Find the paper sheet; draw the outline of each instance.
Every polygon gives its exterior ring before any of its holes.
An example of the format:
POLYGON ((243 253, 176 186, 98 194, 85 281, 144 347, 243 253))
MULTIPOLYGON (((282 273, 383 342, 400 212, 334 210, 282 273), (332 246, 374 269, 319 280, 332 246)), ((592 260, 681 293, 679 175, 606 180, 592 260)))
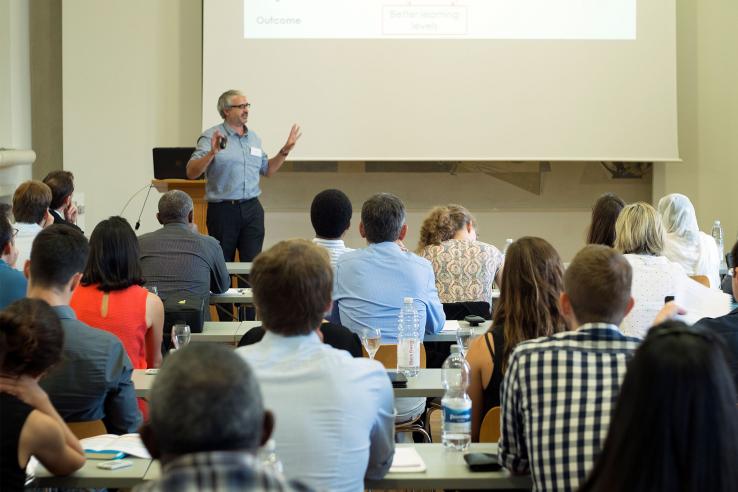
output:
POLYGON ((138 433, 132 433, 119 436, 111 434, 106 434, 79 440, 83 448, 97 451, 104 450, 110 450, 121 451, 129 455, 141 458, 146 458, 151 459, 150 455, 142 442, 138 433))
POLYGON ((442 330, 443 333, 454 333, 458 330, 459 326, 459 322, 456 320, 446 320, 446 321, 442 330))
POLYGON ((389 471, 391 473, 398 473, 421 472, 426 471, 426 465, 414 447, 396 447, 391 467, 389 471))

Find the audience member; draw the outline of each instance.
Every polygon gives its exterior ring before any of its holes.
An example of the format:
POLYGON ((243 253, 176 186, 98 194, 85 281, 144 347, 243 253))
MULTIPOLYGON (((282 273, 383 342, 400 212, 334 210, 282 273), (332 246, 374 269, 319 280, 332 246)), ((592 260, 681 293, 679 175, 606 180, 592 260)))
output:
POLYGON ((102 419, 108 431, 117 434, 136 432, 142 418, 136 404, 135 392, 131 377, 133 368, 120 340, 112 334, 91 327, 79 321, 69 303, 73 292, 80 282, 88 253, 87 239, 78 231, 66 225, 53 225, 39 233, 34 241, 30 264, 25 270, 29 280, 28 297, 43 300, 50 304, 61 321, 64 332, 64 347, 62 361, 41 380, 41 386, 48 394, 54 406, 68 423, 102 419))
POLYGON ((591 221, 588 231, 587 240, 587 244, 600 244, 613 247, 615 238, 615 224, 618 217, 625 205, 624 201, 616 195, 612 193, 605 193, 596 201, 593 207, 591 221))
POLYGON ((485 335, 477 338, 472 342, 467 355, 471 376, 468 393, 472 401, 472 441, 478 441, 481 423, 486 413, 492 408, 500 405, 500 389, 505 371, 512 351, 520 342, 554 334, 566 330, 566 323, 559 310, 558 303, 563 287, 563 266, 556 250, 544 239, 532 237, 523 237, 512 243, 507 250, 501 279, 500 298, 496 301, 491 327, 485 335))
POLYGON ((52 197, 49 210, 55 224, 66 224, 78 229, 77 223, 78 209, 72 200, 74 189, 74 177, 71 172, 62 170, 49 172, 43 181, 50 189, 52 193, 52 197))
POLYGON ((255 305, 267 332, 261 342, 237 349, 254 370, 263 393, 266 406, 275 412, 278 424, 275 431, 276 451, 284 465, 285 475, 289 478, 299 478, 315 489, 342 491, 363 491, 364 478, 379 479, 386 473, 391 463, 394 450, 393 432, 394 428, 393 391, 385 370, 379 362, 364 358, 354 358, 321 342, 318 331, 324 313, 330 309, 333 275, 327 251, 303 239, 280 242, 256 258, 250 271, 255 305))
POLYGON ((164 311, 161 299, 141 286, 144 282, 139 259, 140 254, 138 242, 133 230, 123 217, 112 217, 102 221, 96 226, 91 235, 89 255, 80 284, 74 291, 70 304, 81 321, 102 330, 108 331, 120 339, 135 369, 155 368, 160 366, 162 356, 161 348, 164 311))
POLYGON ((23 271, 25 263, 30 257, 33 241, 37 234, 45 227, 53 223, 53 219, 49 211, 52 195, 48 186, 39 181, 32 180, 24 182, 14 192, 12 210, 15 222, 15 227, 18 231, 15 238, 15 242, 18 249, 18 257, 15 268, 19 271, 23 271))
POLYGON ((220 245, 215 238, 198 233, 193 221, 194 209, 191 197, 185 191, 173 190, 162 195, 158 204, 157 220, 163 227, 159 230, 139 236, 141 268, 147 286, 152 285, 157 287, 159 296, 164 299, 177 292, 185 292, 191 295, 208 299, 210 293, 224 293, 230 287, 230 279, 220 245))
POLYGON ((720 280, 719 271, 721 260, 715 240, 710 236, 700 231, 698 225, 695 210, 689 198, 683 195, 675 193, 662 197, 658 204, 658 211, 661 217, 666 233, 664 242, 663 255, 671 261, 680 265, 688 275, 702 275, 707 277, 712 288, 720 288, 720 280))
POLYGON ((313 242, 327 249, 331 260, 331 265, 335 267, 337 260, 342 254, 354 250, 345 246, 343 238, 349 228, 352 215, 352 206, 350 200, 342 191, 335 189, 329 189, 321 192, 315 196, 311 205, 310 216, 312 225, 315 231, 313 242))
MULTIPOLYGON (((632 267, 633 273, 632 295, 635 301, 635 307, 625 318, 621 325, 621 330, 627 335, 643 338, 655 317, 663 306, 667 296, 675 297, 678 302, 685 289, 686 282, 691 282, 695 284, 688 294, 699 297, 700 292, 707 289, 690 279, 679 265, 662 255, 665 233, 660 217, 652 206, 643 201, 625 206, 616 223, 616 233, 615 248, 622 252, 632 267)), ((699 299, 693 299, 694 303, 699 303, 699 299)))
POLYGON ((0 313, 0 423, 0 479, 3 491, 23 491, 26 478, 25 468, 32 455, 53 474, 66 475, 80 468, 85 462, 84 452, 79 442, 66 425, 50 401, 48 395, 38 386, 38 381, 49 368, 60 360, 64 338, 60 323, 55 313, 44 301, 24 299, 12 304, 0 313))
POLYGON ((15 237, 17 230, 10 223, 6 215, 0 213, 0 310, 4 308, 11 303, 26 296, 27 285, 27 281, 23 274, 14 268, 18 257, 18 251, 15 245, 15 237))
POLYGON ((669 320, 652 328, 630 362, 610 424, 606 440, 590 477, 580 491, 644 492, 657 491, 738 491, 738 412, 736 408, 736 393, 718 336, 708 330, 669 320))
POLYGON ((501 252, 492 245, 478 241, 474 218, 467 209, 460 205, 451 204, 433 208, 421 227, 417 253, 431 262, 435 275, 435 283, 441 303, 449 303, 473 301, 482 301, 492 305, 492 290, 494 281, 503 259, 501 252))
POLYGON ((533 490, 575 490, 584 479, 601 447, 628 360, 641 340, 623 335, 617 327, 634 303, 630 295, 632 272, 629 263, 620 253, 606 246, 590 245, 579 251, 565 273, 563 291, 560 298, 560 310, 572 330, 519 343, 510 357, 502 386, 501 409, 501 436, 499 444, 499 462, 514 473, 532 472, 533 490))
MULTIPOLYGON (((695 326, 707 328, 719 334, 725 343, 727 362, 733 376, 737 388, 738 386, 738 309, 735 309, 726 315, 714 318, 704 318, 696 322, 695 326)), ((731 267, 728 277, 732 282, 733 292, 738 292, 738 275, 736 274, 735 267, 731 267)), ((731 251, 733 258, 738 258, 738 242, 736 242, 731 251)))
POLYGON ((274 420, 271 412, 265 411, 258 383, 250 367, 232 349, 216 344, 191 344, 170 355, 165 362, 152 387, 150 394, 150 420, 141 428, 141 437, 152 457, 159 460, 162 466, 160 478, 140 485, 135 489, 140 492, 167 491, 275 491, 308 490, 298 484, 289 485, 262 467, 257 456, 258 447, 267 442, 273 430, 274 420))

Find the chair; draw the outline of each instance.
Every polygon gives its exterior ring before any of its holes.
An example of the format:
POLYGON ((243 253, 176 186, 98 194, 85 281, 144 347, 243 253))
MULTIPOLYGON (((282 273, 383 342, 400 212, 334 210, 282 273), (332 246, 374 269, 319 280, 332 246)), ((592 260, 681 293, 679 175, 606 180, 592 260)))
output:
POLYGON ((93 420, 95 421, 71 422, 66 423, 72 432, 78 439, 82 439, 96 436, 108 433, 102 420, 93 420))
POLYGON ((465 316, 470 315, 477 315, 487 320, 491 319, 491 308, 489 303, 482 301, 470 301, 466 302, 443 303, 444 312, 447 320, 464 320, 465 316))
MULTIPOLYGON (((388 345, 381 345, 375 356, 375 360, 381 363, 388 370, 397 370, 397 344, 390 344, 388 345)), ((422 415, 414 420, 395 425, 395 433, 409 433, 413 434, 417 432, 423 437, 424 441, 428 443, 432 442, 429 432, 420 422, 422 415)), ((424 345, 420 343, 420 368, 426 368, 426 353, 424 345)), ((365 358, 369 356, 363 346, 362 351, 365 358)))
POLYGON ((710 286, 709 278, 707 276, 703 275, 692 275, 694 276, 689 276, 691 279, 709 288, 710 286))
POLYGON ((499 405, 489 410, 484 417, 480 429, 479 442, 490 443, 495 443, 499 441, 501 431, 500 430, 500 421, 501 411, 499 405))

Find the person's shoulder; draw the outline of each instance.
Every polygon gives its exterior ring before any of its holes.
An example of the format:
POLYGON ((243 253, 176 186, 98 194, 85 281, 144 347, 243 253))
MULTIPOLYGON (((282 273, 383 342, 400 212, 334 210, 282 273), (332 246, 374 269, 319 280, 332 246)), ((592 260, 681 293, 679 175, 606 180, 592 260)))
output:
POLYGON ((345 265, 355 261, 360 261, 368 256, 368 248, 361 248, 357 249, 353 249, 349 251, 346 251, 337 257, 336 266, 345 266, 345 265))
POLYGON ((491 244, 476 240, 471 242, 472 246, 479 249, 480 252, 493 256, 502 255, 498 248, 491 244))
POLYGON ((722 334, 732 333, 730 334, 738 334, 738 308, 725 315, 713 318, 706 317, 699 320, 693 326, 709 329, 722 334))
POLYGON ((217 130, 221 129, 222 125, 222 123, 217 125, 216 125, 209 128, 205 130, 201 133, 201 136, 210 138, 217 130))

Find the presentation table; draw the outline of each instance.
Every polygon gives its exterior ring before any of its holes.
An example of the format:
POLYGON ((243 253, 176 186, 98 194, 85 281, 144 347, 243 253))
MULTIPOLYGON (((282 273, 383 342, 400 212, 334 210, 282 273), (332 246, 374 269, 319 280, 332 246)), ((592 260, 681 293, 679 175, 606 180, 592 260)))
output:
MULTIPOLYGON (((408 379, 407 388, 394 388, 394 395, 397 397, 442 397, 444 392, 441 382, 441 369, 421 369, 418 375, 408 379)), ((154 374, 146 374, 145 369, 137 369, 133 371, 132 378, 135 390, 136 396, 142 398, 147 398, 156 377, 154 374)))

